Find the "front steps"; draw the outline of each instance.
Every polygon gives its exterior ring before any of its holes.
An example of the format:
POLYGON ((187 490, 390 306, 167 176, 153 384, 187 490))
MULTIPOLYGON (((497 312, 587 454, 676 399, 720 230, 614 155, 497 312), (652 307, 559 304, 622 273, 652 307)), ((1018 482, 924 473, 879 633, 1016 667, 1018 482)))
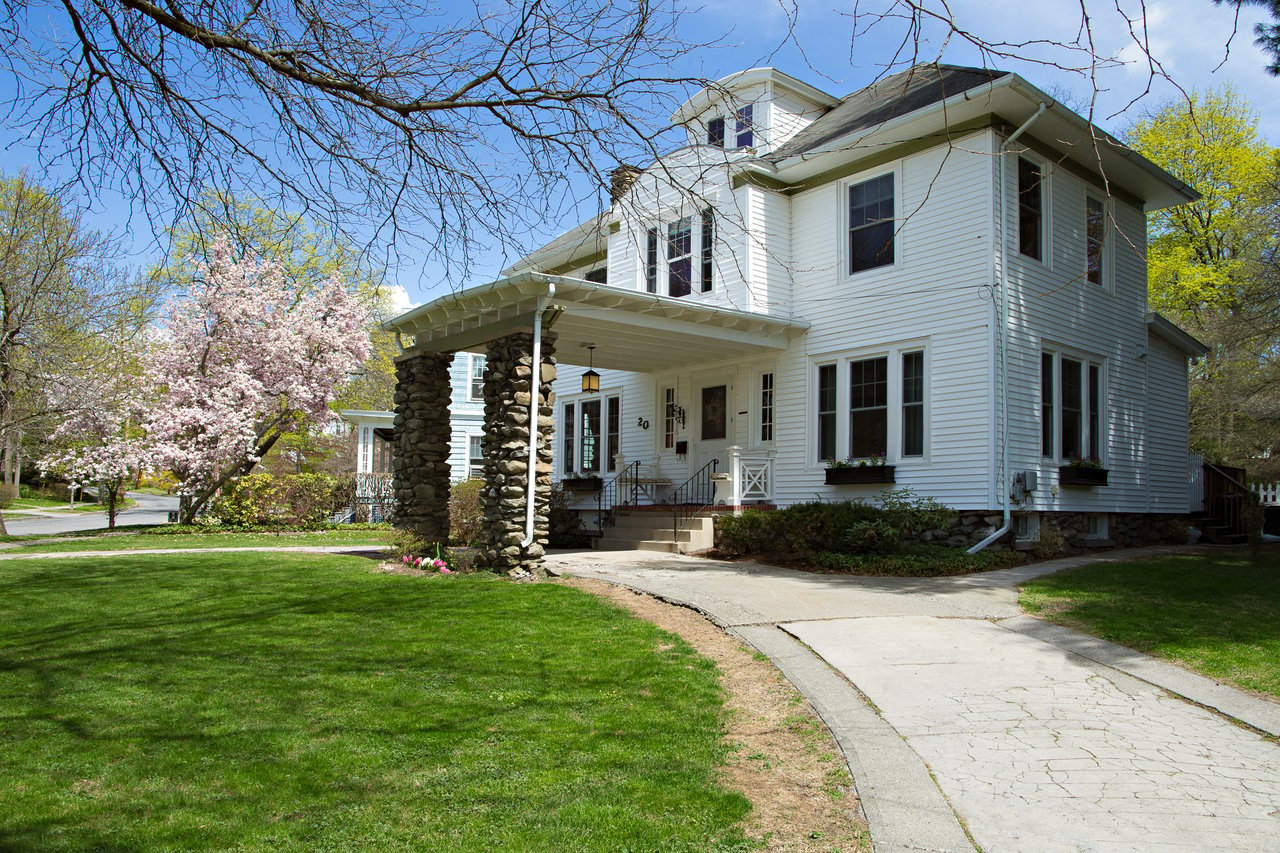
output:
POLYGON ((605 528, 593 542, 593 547, 598 550, 641 550, 670 553, 691 553, 708 549, 714 546, 714 515, 706 511, 698 513, 673 539, 673 513, 671 508, 614 510, 614 525, 605 528))

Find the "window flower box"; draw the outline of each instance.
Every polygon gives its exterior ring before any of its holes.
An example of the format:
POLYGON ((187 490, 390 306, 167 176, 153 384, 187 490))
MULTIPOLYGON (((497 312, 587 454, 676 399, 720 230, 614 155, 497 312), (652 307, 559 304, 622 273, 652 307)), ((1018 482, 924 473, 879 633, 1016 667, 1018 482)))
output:
POLYGON ((562 479, 561 484, 566 491, 595 492, 599 492, 602 487, 602 479, 597 476, 588 476, 584 477, 569 477, 562 479))
POLYGON ((1099 467, 1075 466, 1066 465, 1059 467, 1059 483, 1064 486, 1078 486, 1085 487, 1104 486, 1108 485, 1108 469, 1099 467))
POLYGON ((825 484, 830 485, 875 484, 891 484, 895 482, 895 465, 869 465, 867 466, 841 467, 833 467, 825 469, 825 484))

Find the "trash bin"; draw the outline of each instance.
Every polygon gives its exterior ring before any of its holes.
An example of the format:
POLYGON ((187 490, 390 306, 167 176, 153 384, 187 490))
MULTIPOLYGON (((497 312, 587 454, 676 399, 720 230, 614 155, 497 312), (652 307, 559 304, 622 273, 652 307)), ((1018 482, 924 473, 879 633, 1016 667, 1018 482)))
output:
POLYGON ((179 519, 179 512, 175 510, 171 511, 168 511, 168 523, 177 523, 179 519))

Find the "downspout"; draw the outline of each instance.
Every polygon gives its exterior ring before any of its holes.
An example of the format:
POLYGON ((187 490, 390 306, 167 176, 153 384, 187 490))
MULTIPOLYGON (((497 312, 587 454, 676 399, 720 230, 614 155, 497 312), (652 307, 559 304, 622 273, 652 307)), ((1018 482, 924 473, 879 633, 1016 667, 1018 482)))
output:
POLYGON ((536 466, 539 429, 538 424, 538 411, 540 398, 541 372, 542 329, 543 313, 556 291, 555 281, 548 281, 548 292, 538 300, 533 322, 532 358, 530 384, 528 459, 526 476, 527 480, 525 538, 520 544, 521 549, 527 548, 534 540, 535 515, 536 466))
POLYGON ((1047 102, 1041 102, 1037 110, 999 146, 997 161, 997 203, 1000 213, 1000 258, 999 279, 1000 299, 997 311, 996 322, 999 328, 1000 344, 1001 419, 1002 439, 1000 444, 1001 466, 1000 488, 1005 490, 1003 501, 1003 522, 1001 527, 967 550, 968 554, 976 554, 1007 534, 1012 527, 1012 509, 1009 494, 1009 418, 1008 365, 1009 329, 1008 316, 1009 308, 1008 285, 1008 208, 1004 187, 1006 170, 1004 156, 1010 147, 1048 108, 1047 102))

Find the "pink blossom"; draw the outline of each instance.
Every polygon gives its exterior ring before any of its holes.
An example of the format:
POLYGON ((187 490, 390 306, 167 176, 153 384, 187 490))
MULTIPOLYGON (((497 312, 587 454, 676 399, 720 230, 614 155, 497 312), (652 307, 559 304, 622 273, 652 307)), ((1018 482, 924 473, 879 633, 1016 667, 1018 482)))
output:
POLYGON ((453 573, 447 566, 441 566, 439 570, 441 574, 442 573, 448 574, 453 573))

